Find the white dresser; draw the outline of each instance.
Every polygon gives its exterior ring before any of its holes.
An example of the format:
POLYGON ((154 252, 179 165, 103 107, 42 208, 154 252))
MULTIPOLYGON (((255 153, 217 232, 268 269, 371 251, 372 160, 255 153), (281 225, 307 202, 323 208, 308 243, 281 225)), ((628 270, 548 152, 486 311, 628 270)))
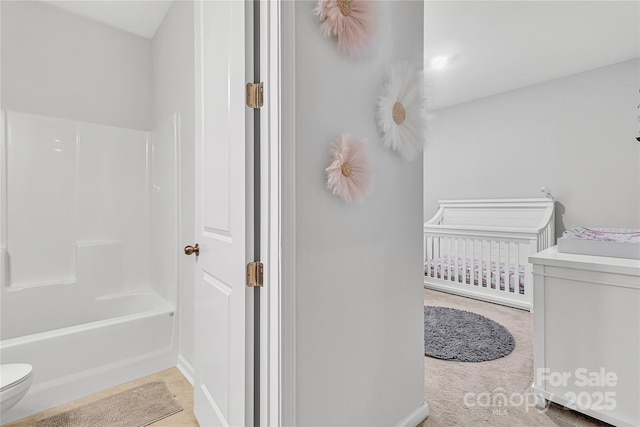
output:
POLYGON ((538 408, 546 407, 552 401, 617 426, 640 426, 640 260, 558 253, 555 246, 531 256, 529 260, 533 265, 534 333, 534 366, 533 391, 538 408))

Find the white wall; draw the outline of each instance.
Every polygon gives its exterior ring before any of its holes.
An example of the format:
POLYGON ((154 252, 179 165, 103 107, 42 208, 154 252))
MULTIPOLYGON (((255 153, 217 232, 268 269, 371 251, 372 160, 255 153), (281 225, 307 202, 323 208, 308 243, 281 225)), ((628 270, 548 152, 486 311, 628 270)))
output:
POLYGON ((193 3, 189 1, 176 1, 171 7, 154 37, 152 47, 153 57, 154 129, 163 126, 176 114, 180 119, 179 135, 180 143, 180 215, 179 246, 174 248, 174 256, 179 256, 179 345, 181 369, 192 372, 194 357, 194 259, 180 254, 180 248, 194 243, 194 154, 195 109, 194 68, 194 39, 193 26, 194 18, 193 3))
POLYGON ((354 59, 341 55, 333 42, 323 36, 313 14, 314 1, 295 2, 295 151, 296 315, 296 426, 393 426, 424 403, 422 279, 422 165, 419 160, 409 163, 382 147, 375 125, 375 111, 387 67, 398 60, 407 59, 420 67, 422 63, 423 2, 377 2, 379 30, 375 51, 366 59, 354 59), (347 205, 327 190, 324 169, 328 166, 330 145, 345 131, 367 138, 374 169, 373 192, 360 205, 347 205))
POLYGON ((635 139, 638 132, 638 98, 640 61, 636 59, 436 111, 430 123, 430 132, 424 157, 424 219, 428 221, 435 213, 439 199, 541 197, 540 186, 548 187, 557 200, 556 233, 577 226, 640 228, 640 144, 635 139))
POLYGON ((151 44, 150 40, 124 32, 37 1, 2 1, 1 43, 2 81, 1 106, 5 109, 142 130, 151 130, 151 44))

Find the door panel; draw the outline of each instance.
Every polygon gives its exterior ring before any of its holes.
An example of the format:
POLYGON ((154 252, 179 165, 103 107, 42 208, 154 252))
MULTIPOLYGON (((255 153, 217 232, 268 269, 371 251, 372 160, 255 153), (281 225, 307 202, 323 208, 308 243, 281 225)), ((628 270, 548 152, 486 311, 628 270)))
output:
MULTIPOLYGON (((210 355, 210 359, 201 366, 203 373, 202 377, 206 380, 201 384, 210 404, 216 407, 224 419, 229 419, 228 397, 229 375, 229 328, 221 328, 215 333, 204 333, 201 337, 201 351, 205 354, 210 355)), ((230 298, 232 291, 230 287, 205 272, 203 279, 201 298, 201 318, 200 322, 204 325, 224 325, 228 323, 230 308, 230 298)))
POLYGON ((245 266, 247 262, 247 240, 249 223, 247 219, 247 163, 247 126, 244 90, 246 80, 245 45, 245 3, 241 1, 201 1, 196 2, 196 185, 195 234, 201 253, 196 257, 195 286, 195 345, 194 412, 201 426, 247 426, 248 399, 251 370, 247 369, 247 339, 250 334, 246 308, 248 291, 245 285, 245 266))

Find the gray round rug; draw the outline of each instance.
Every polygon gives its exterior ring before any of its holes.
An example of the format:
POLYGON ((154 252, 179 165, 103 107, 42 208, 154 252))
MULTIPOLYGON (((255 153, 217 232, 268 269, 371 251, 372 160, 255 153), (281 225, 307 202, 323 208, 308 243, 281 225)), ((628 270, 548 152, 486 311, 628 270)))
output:
POLYGON ((479 314, 456 309, 443 307, 424 306, 424 347, 425 355, 441 359, 468 362, 479 362, 497 359, 511 353, 515 346, 514 338, 506 328, 498 323, 479 314))

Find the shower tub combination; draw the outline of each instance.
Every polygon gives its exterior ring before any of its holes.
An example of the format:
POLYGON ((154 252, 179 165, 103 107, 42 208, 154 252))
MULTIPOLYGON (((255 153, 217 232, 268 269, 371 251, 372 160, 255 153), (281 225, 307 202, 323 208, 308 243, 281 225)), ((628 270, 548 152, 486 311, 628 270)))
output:
POLYGON ((175 309, 177 301, 177 230, 176 117, 152 133, 14 112, 2 112, 2 152, 0 158, 1 221, 0 236, 0 308, 1 322, 0 359, 2 363, 27 363, 33 365, 33 385, 23 400, 2 416, 2 423, 6 423, 80 397, 175 365, 177 357, 175 309))

